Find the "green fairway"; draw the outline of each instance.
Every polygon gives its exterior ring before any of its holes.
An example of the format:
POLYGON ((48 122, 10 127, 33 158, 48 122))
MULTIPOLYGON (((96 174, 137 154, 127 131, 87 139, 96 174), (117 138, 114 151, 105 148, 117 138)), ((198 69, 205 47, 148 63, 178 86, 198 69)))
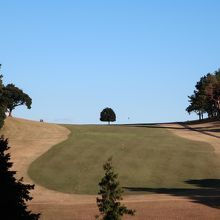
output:
POLYGON ((103 175, 102 164, 111 156, 113 156, 113 164, 119 176, 120 183, 122 187, 177 188, 193 188, 184 182, 190 179, 203 179, 220 178, 220 162, 213 150, 212 146, 206 143, 193 141, 176 136, 164 128, 121 126, 107 126, 65 125, 71 132, 67 140, 53 147, 47 152, 31 164, 28 172, 31 178, 37 183, 50 189, 63 192, 85 194, 96 194, 98 190, 98 182, 103 175))

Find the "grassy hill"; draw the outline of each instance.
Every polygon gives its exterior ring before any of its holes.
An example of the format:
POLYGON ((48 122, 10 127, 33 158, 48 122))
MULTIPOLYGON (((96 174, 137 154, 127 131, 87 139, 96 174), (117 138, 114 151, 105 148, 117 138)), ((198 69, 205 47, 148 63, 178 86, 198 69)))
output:
POLYGON ((109 156, 113 156, 113 163, 117 172, 119 173, 119 177, 122 187, 146 188, 192 188, 185 181, 192 179, 203 179, 220 178, 220 162, 213 150, 213 147, 207 143, 194 141, 178 137, 164 128, 159 128, 152 126, 143 127, 129 126, 107 126, 65 125, 71 132, 67 140, 53 147, 31 164, 28 172, 31 178, 37 183, 50 189, 68 193, 91 194, 96 194, 98 190, 98 183, 103 173, 102 166, 109 156))

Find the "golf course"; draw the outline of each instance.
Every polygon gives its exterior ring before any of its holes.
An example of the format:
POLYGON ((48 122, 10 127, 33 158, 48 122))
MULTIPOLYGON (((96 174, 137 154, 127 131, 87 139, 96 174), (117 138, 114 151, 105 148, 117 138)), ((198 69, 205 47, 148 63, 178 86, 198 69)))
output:
MULTIPOLYGON (((155 125, 147 126, 120 126, 66 125, 64 126, 71 131, 67 140, 53 147, 33 162, 29 168, 28 174, 36 183, 53 190, 69 193, 86 194, 92 194, 96 195, 98 191, 98 183, 103 175, 102 166, 109 157, 113 157, 113 162, 115 169, 119 175, 120 182, 123 187, 138 188, 189 188, 193 187, 185 182, 191 179, 211 179, 220 178, 220 161, 216 155, 212 146, 207 143, 185 139, 177 136, 166 129, 155 125)), ((131 192, 127 188, 126 193, 131 192)))
POLYGON ((0 92, 0 220, 220 220, 220 43, 219 41, 220 1, 177 1, 173 0, 167 1, 113 1, 1 1, 1 20, 0 92))
POLYGON ((24 177, 24 182, 35 183, 35 188, 32 193, 33 199, 28 205, 34 211, 42 213, 41 219, 45 220, 64 219, 93 219, 97 213, 96 200, 99 182, 104 173, 102 167, 103 163, 112 156, 115 171, 119 174, 119 181, 124 190, 123 203, 137 210, 137 214, 133 217, 127 217, 123 219, 163 219, 164 215, 168 219, 196 219, 218 219, 219 213, 219 190, 220 168, 219 152, 220 140, 218 136, 214 137, 212 135, 218 135, 217 131, 220 126, 219 122, 187 125, 188 127, 176 123, 166 124, 107 125, 58 125, 8 117, 1 132, 9 138, 13 163, 13 169, 18 171, 17 177, 24 177))

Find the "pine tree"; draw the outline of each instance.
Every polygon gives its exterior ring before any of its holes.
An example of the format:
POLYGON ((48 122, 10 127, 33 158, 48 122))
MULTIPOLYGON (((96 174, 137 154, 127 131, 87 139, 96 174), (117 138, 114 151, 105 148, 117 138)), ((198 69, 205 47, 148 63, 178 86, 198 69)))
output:
POLYGON ((5 152, 9 149, 8 140, 0 136, 0 219, 5 220, 35 220, 39 219, 40 214, 35 214, 27 210, 26 202, 33 199, 29 194, 29 190, 33 190, 34 186, 35 185, 25 184, 22 182, 22 178, 18 180, 14 177, 16 172, 11 170, 12 164, 13 164, 10 160, 10 154, 5 152))
POLYGON ((122 200, 122 195, 123 191, 120 186, 118 179, 117 181, 118 176, 119 175, 114 172, 114 170, 112 166, 112 158, 109 158, 105 164, 103 166, 105 173, 104 177, 101 180, 99 184, 100 188, 100 190, 98 194, 101 195, 101 198, 97 197, 97 205, 99 209, 101 215, 96 217, 102 217, 103 220, 120 220, 123 215, 126 214, 134 216, 135 210, 128 209, 118 201, 122 200))

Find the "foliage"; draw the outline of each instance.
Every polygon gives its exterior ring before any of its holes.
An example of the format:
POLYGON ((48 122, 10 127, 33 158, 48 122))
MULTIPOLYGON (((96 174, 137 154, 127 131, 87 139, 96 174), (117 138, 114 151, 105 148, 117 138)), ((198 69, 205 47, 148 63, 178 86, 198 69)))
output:
POLYGON ((116 121, 116 116, 114 111, 110 108, 105 108, 105 110, 104 108, 100 114, 100 121, 107 121, 110 125, 110 122, 112 122, 116 121))
POLYGON ((6 116, 5 115, 5 108, 1 106, 0 107, 0 130, 4 124, 4 120, 6 116))
MULTIPOLYGON (((3 126, 5 117, 5 112, 6 110, 5 105, 5 101, 3 95, 3 90, 4 84, 3 86, 2 77, 4 76, 0 75, 0 130, 2 126, 3 126)), ((0 63, 0 67, 1 69, 1 65, 0 63)))
POLYGON ((189 113, 194 112, 198 114, 199 115, 199 119, 203 119, 203 114, 206 113, 208 114, 209 118, 218 117, 220 117, 220 70, 218 70, 213 73, 213 74, 209 73, 199 79, 201 80, 197 82, 193 95, 189 96, 188 96, 190 104, 185 110, 189 113))
MULTIPOLYGON (((0 77, 0 130, 2 126, 3 126, 5 117, 7 117, 5 115, 6 111, 8 111, 10 116, 11 116, 12 110, 16 107, 20 105, 26 105, 29 110, 31 107, 32 101, 30 97, 20 89, 13 84, 9 84, 6 86, 5 87, 2 81, 3 76, 1 74, 0 77)), ((1 65, 0 63, 0 67, 1 69, 1 65)))
POLYGON ((122 199, 122 195, 123 191, 120 187, 119 185, 119 181, 117 180, 118 176, 114 171, 113 167, 112 166, 112 158, 109 158, 107 162, 103 165, 103 168, 105 172, 104 176, 99 184, 100 188, 100 190, 98 194, 101 195, 101 198, 97 198, 97 205, 101 214, 103 218, 103 220, 120 220, 123 215, 126 214, 130 215, 134 215, 135 211, 135 210, 128 209, 118 201, 122 199))
POLYGON ((15 219, 18 220, 35 220, 39 219, 40 214, 35 214, 27 210, 26 200, 27 202, 33 198, 29 196, 29 190, 33 189, 34 185, 25 184, 22 182, 22 178, 18 180, 14 177, 16 172, 11 170, 12 164, 10 161, 10 154, 4 152, 9 150, 8 141, 2 137, 0 139, 0 196, 0 219, 9 220, 15 219))
POLYGON ((31 108, 32 100, 29 96, 20 89, 13 84, 9 84, 3 88, 3 95, 6 101, 6 106, 9 112, 10 117, 11 116, 12 110, 16 108, 15 107, 22 105, 26 105, 29 110, 31 108))

